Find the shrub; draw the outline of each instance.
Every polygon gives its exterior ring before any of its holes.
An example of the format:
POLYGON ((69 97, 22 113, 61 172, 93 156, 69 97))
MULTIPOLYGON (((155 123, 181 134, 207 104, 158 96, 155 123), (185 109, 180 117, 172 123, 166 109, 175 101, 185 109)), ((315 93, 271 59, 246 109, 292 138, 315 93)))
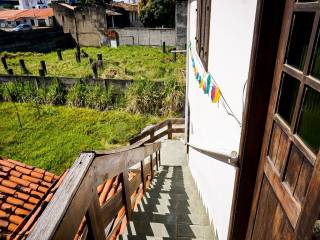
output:
POLYGON ((98 110, 104 110, 108 108, 112 103, 112 97, 109 92, 109 88, 107 91, 99 85, 94 85, 96 86, 87 86, 87 88, 85 92, 85 106, 91 108, 98 110))
POLYGON ((156 82, 144 80, 138 80, 134 81, 128 89, 126 94, 127 106, 127 110, 133 113, 142 113, 159 114, 162 107, 162 103, 161 99, 163 95, 161 88, 156 82))
POLYGON ((84 107, 85 106, 86 88, 84 84, 80 81, 77 81, 69 90, 67 96, 67 104, 70 106, 80 107, 84 107))
POLYGON ((164 82, 164 93, 165 97, 163 99, 163 104, 162 102, 163 107, 162 112, 166 115, 174 115, 182 112, 184 108, 185 96, 185 85, 173 79, 164 82))
MULTIPOLYGON (((65 99, 66 94, 65 90, 63 86, 58 79, 54 79, 48 88, 45 95, 46 95, 46 103, 52 105, 62 105, 64 104, 66 100, 65 99)), ((41 93, 40 97, 43 98, 43 96, 44 92, 42 90, 41 93)))

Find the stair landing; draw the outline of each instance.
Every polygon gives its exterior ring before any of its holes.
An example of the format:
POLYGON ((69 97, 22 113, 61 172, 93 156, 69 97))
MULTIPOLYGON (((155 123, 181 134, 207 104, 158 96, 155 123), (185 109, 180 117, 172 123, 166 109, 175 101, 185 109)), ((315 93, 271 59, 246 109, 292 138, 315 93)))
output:
POLYGON ((118 239, 138 240, 153 239, 214 239, 208 216, 200 198, 194 181, 186 162, 186 157, 183 144, 177 140, 167 140, 163 142, 161 152, 161 166, 153 180, 151 186, 135 209, 131 220, 128 224, 124 234, 119 236, 118 239))

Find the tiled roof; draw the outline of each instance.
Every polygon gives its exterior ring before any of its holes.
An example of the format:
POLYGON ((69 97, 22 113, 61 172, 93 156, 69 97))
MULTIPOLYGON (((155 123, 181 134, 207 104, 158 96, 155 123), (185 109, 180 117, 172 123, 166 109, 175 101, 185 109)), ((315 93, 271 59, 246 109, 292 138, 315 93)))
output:
POLYGON ((113 2, 109 4, 113 7, 120 8, 121 8, 127 11, 132 12, 138 12, 138 6, 137 4, 133 4, 121 2, 113 2))
POLYGON ((44 170, 24 164, 20 162, 9 159, 4 159, 0 157, 0 237, 7 237, 28 221, 30 213, 33 213, 47 195, 50 189, 58 179, 58 176, 44 170))
POLYGON ((4 20, 13 21, 20 19, 26 18, 45 19, 46 19, 53 16, 53 9, 51 8, 46 8, 44 9, 38 9, 18 10, 10 10, 0 11, 0 20, 4 20))
MULTIPOLYGON (((27 165, 17 161, 9 159, 0 158, 0 239, 13 239, 17 240, 26 239, 35 223, 39 218, 61 184, 68 171, 67 171, 60 177, 41 169, 27 165)), ((100 205, 102 205, 110 199, 115 194, 122 189, 122 184, 119 176, 115 176, 97 187, 100 205)), ((86 220, 84 218, 77 234, 74 239, 80 239, 81 236, 86 225, 86 220)), ((133 179, 136 174, 137 173, 129 171, 129 182, 133 179)), ((120 219, 124 214, 124 208, 117 214, 120 219)))

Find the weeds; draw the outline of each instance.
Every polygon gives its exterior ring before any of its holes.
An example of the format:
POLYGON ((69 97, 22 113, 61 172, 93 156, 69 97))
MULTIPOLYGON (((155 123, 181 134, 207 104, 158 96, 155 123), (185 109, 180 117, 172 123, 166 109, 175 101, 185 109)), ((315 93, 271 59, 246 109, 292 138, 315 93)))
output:
POLYGON ((167 116, 178 115, 182 112, 184 104, 184 85, 172 79, 164 82, 149 81, 144 79, 135 81, 131 84, 127 90, 117 87, 113 85, 109 85, 106 89, 100 85, 90 85, 86 84, 82 81, 78 81, 68 91, 58 79, 54 79, 48 87, 40 87, 35 83, 30 81, 26 82, 11 82, 0 85, 0 99, 13 102, 33 102, 37 104, 62 105, 66 105, 74 107, 85 107, 101 111, 109 109, 125 109, 132 113, 136 113, 156 115, 165 115, 167 116))

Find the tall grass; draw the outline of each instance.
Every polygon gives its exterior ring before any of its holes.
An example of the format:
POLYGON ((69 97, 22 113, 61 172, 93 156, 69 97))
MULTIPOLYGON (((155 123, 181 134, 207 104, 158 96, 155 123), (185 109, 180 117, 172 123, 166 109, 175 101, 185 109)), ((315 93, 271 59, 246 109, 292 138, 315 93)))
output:
POLYGON ((125 109, 129 112, 134 113, 171 116, 181 114, 184 106, 184 84, 172 79, 162 82, 149 81, 144 79, 135 81, 130 85, 128 89, 124 89, 110 85, 106 89, 98 85, 88 85, 81 81, 76 82, 69 90, 65 88, 58 79, 54 79, 48 87, 37 87, 35 83, 30 81, 26 82, 11 82, 0 85, 0 99, 13 102, 34 102, 38 104, 61 105, 65 104, 72 107, 85 107, 102 111, 109 109, 114 109, 118 108, 125 109))

